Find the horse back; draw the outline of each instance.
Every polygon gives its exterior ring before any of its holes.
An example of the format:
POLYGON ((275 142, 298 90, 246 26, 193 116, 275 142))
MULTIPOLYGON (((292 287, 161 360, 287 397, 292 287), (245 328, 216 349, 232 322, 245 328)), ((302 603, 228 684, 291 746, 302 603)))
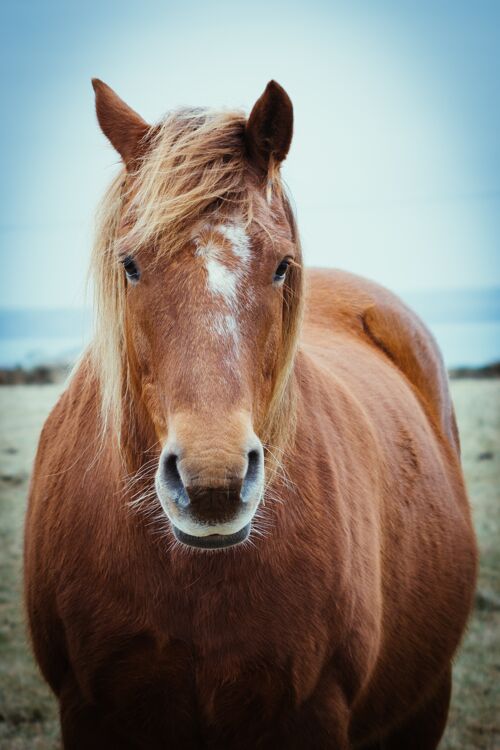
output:
POLYGON ((333 332, 344 333, 365 343, 394 365, 410 383, 434 426, 445 438, 457 455, 460 451, 459 436, 453 407, 449 391, 447 375, 439 348, 433 336, 419 317, 394 294, 376 283, 344 271, 324 269, 311 269, 306 276, 306 315, 303 338, 306 343, 313 342, 324 334, 329 335, 333 332))

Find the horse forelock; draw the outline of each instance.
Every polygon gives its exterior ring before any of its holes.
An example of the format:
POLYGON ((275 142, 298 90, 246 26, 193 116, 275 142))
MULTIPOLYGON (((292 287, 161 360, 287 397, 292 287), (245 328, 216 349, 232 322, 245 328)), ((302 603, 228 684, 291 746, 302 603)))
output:
MULTIPOLYGON (((95 327, 91 348, 92 374, 98 378, 101 403, 102 435, 115 432, 119 445, 127 442, 124 403, 129 401, 133 377, 125 332, 125 300, 126 288, 119 259, 136 253, 140 248, 149 247, 148 256, 153 264, 162 258, 174 257, 193 237, 194 227, 209 226, 220 232, 243 262, 249 252, 247 229, 253 221, 260 222, 262 202, 269 198, 269 184, 266 196, 259 190, 246 156, 243 135, 246 117, 240 112, 183 109, 171 114, 150 132, 148 150, 131 176, 122 171, 112 183, 100 207, 91 268, 95 297, 95 327)), ((270 406, 262 430, 262 441, 270 447, 269 468, 273 468, 277 454, 294 430, 294 414, 291 376, 301 317, 302 296, 301 250, 293 212, 281 182, 278 170, 273 170, 272 189, 274 199, 282 203, 296 249, 297 265, 291 269, 284 292, 282 344, 270 406)), ((209 282, 232 295, 231 278, 218 266, 216 256, 208 259, 209 282)), ((268 226, 263 229, 271 234, 274 227, 268 226)))

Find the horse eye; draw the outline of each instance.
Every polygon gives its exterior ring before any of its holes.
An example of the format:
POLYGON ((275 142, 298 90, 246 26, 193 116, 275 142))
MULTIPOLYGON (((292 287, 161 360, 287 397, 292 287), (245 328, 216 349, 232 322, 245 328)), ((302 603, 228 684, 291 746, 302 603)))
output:
POLYGON ((127 278, 130 282, 135 283, 139 282, 140 276, 140 272, 138 267, 135 261, 128 255, 122 262, 125 272, 127 278))
POLYGON ((276 269, 273 279, 274 282, 280 282, 284 280, 286 275, 287 270, 291 262, 287 259, 283 259, 280 263, 276 269))

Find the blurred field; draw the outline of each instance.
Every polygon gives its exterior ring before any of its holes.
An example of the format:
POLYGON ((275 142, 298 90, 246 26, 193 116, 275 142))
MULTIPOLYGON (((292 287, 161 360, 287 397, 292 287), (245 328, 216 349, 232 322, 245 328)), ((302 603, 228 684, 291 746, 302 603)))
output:
MULTIPOLYGON (((498 750, 500 746, 500 389, 500 380, 454 380, 452 387, 462 440, 463 461, 474 513, 481 551, 481 568, 475 612, 455 667, 453 703, 447 733, 440 747, 446 750, 498 750)), ((42 423, 61 389, 61 385, 7 386, 0 388, 0 718, 0 747, 6 750, 53 750, 59 746, 56 703, 37 673, 25 637, 21 598, 22 527, 30 468, 42 423)))

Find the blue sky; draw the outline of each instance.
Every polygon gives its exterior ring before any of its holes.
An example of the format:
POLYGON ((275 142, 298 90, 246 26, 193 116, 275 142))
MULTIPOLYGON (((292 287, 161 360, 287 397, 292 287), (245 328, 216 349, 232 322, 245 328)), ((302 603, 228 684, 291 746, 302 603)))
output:
POLYGON ((100 76, 149 121, 158 120, 167 109, 184 104, 250 107, 272 77, 286 87, 295 105, 295 139, 284 172, 295 201, 308 264, 338 266, 369 276, 397 290, 500 286, 500 2, 491 2, 299 2, 151 2, 45 2, 3 0, 1 14, 2 101, 4 105, 0 125, 3 177, 0 196, 1 306, 79 307, 83 302, 95 206, 117 167, 117 159, 96 125, 90 77, 100 76))

